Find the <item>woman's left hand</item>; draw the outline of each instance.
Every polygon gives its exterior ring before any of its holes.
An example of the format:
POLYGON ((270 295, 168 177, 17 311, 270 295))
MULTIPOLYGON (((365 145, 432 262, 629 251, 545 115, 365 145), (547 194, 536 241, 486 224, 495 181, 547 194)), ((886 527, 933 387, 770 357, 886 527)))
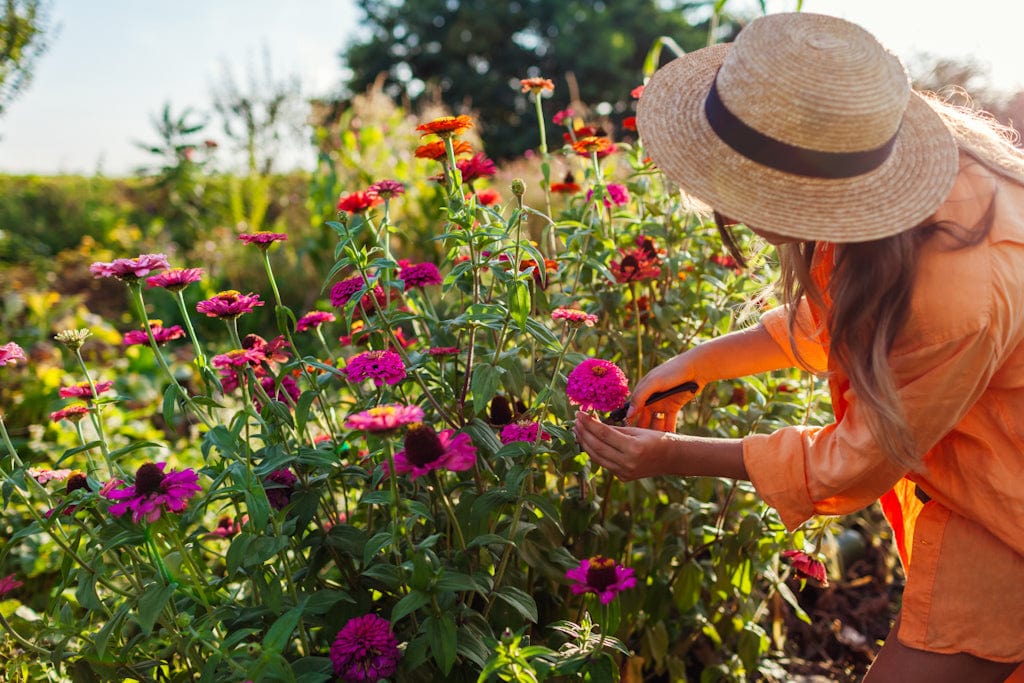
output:
POLYGON ((574 432, 580 448, 588 454, 592 460, 613 473, 620 479, 627 481, 645 477, 672 474, 669 465, 676 435, 656 430, 630 427, 618 427, 604 424, 588 413, 578 411, 575 417, 574 432))

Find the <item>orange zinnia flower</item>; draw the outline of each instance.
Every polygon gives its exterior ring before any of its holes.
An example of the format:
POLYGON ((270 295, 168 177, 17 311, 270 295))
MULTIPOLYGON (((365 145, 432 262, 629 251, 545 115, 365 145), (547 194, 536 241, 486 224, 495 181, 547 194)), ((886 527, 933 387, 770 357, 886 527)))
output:
POLYGON ((573 194, 581 191, 581 188, 579 184, 572 182, 565 182, 561 183, 553 183, 550 188, 551 192, 566 194, 573 194))
POLYGON ((593 153, 601 154, 613 150, 614 146, 610 139, 606 137, 594 136, 586 136, 571 144, 573 148, 579 155, 588 156, 593 153))
MULTIPOLYGON (((419 146, 415 151, 414 156, 418 158, 431 159, 439 161, 444 159, 446 155, 445 145, 443 141, 433 141, 419 146)), ((457 140, 453 142, 453 150, 456 157, 468 155, 472 154, 472 146, 467 142, 457 140)))
POLYGON ((364 191, 357 191, 340 197, 337 207, 338 211, 360 214, 383 202, 381 198, 375 194, 364 191))
POLYGON ((523 93, 530 92, 537 94, 545 90, 550 91, 554 91, 554 83, 549 79, 537 77, 520 79, 520 83, 523 93))
POLYGON ((434 134, 442 138, 448 138, 460 135, 473 126, 473 122, 470 116, 463 115, 458 116, 446 116, 437 118, 431 121, 417 126, 416 130, 423 131, 423 135, 434 134))

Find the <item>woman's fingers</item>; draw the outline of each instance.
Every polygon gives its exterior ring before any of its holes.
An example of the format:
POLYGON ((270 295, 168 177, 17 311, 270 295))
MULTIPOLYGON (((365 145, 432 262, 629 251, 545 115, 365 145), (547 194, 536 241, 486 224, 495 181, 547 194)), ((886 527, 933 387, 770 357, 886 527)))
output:
POLYGON ((577 411, 574 429, 580 448, 588 454, 592 460, 611 471, 618 477, 626 480, 634 478, 632 464, 636 461, 637 438, 631 434, 632 428, 613 427, 600 422, 587 413, 577 411))

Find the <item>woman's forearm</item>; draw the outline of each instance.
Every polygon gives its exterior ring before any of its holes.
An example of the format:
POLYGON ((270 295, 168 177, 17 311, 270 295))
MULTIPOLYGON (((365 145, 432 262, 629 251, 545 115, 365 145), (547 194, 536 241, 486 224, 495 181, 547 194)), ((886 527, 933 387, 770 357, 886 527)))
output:
POLYGON ((793 363, 771 336, 763 325, 759 323, 749 328, 732 332, 704 342, 686 352, 691 358, 692 367, 700 368, 702 384, 713 381, 736 378, 791 367, 793 363))

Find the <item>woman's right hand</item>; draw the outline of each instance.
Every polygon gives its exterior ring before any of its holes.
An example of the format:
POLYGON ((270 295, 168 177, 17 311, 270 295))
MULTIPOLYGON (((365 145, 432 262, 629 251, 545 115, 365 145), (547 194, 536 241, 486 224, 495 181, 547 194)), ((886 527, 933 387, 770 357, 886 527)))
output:
POLYGON ((674 432, 679 410, 696 395, 696 392, 683 391, 664 398, 650 405, 644 405, 648 398, 655 393, 669 390, 685 382, 695 382, 700 390, 708 381, 697 369, 695 348, 680 354, 653 369, 643 377, 633 390, 626 419, 629 424, 638 427, 674 432))

